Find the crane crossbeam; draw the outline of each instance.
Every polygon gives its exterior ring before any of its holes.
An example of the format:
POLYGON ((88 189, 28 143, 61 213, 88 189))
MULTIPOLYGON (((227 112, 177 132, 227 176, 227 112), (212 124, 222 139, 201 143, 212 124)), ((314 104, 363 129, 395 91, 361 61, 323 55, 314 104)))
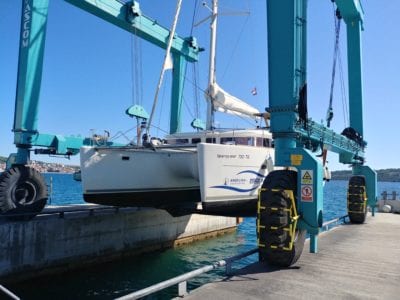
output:
POLYGON ((316 123, 315 121, 309 120, 306 127, 300 122, 295 125, 295 129, 299 136, 298 140, 307 144, 308 140, 319 146, 322 146, 328 150, 337 153, 344 155, 348 158, 346 161, 341 161, 342 163, 349 164, 358 163, 362 163, 364 158, 364 146, 366 145, 360 144, 355 141, 348 138, 343 135, 336 132, 328 128, 321 124, 316 123))
MULTIPOLYGON (((167 45, 168 38, 170 33, 169 29, 158 24, 156 20, 150 18, 142 14, 139 3, 135 1, 125 3, 115 0, 65 0, 65 1, 94 15, 99 17, 104 20, 142 38, 151 43, 165 49, 167 45)), ((176 53, 185 57, 187 61, 194 62, 198 60, 198 54, 201 50, 197 44, 196 39, 192 37, 183 38, 175 35, 171 50, 172 53, 176 53)))

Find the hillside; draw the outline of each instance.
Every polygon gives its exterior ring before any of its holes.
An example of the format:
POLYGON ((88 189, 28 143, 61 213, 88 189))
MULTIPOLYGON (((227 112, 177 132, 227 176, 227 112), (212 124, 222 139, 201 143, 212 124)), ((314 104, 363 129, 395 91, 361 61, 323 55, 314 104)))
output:
MULTIPOLYGON (((49 172, 70 173, 77 172, 75 171, 79 170, 79 166, 69 165, 58 163, 51 163, 39 161, 36 161, 32 160, 30 164, 30 166, 31 166, 39 171, 44 173, 49 172)), ((0 173, 5 169, 6 165, 7 158, 3 156, 0 156, 0 173)))
MULTIPOLYGON (((400 182, 400 169, 396 169, 392 168, 394 169, 386 169, 376 170, 377 172, 378 177, 378 181, 393 182, 400 182)), ((345 170, 341 171, 333 171, 332 174, 332 180, 348 180, 351 175, 351 171, 349 170, 345 170)))

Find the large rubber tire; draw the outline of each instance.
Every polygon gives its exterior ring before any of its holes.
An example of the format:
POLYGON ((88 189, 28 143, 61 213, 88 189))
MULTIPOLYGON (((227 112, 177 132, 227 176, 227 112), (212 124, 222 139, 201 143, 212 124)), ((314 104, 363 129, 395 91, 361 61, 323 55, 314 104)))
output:
MULTIPOLYGON (((290 251, 279 248, 274 249, 267 246, 271 244, 278 245, 286 244, 290 236, 285 230, 269 230, 271 225, 279 228, 287 226, 291 222, 290 215, 286 212, 278 212, 267 209, 259 213, 259 224, 266 227, 258 231, 260 243, 267 245, 266 247, 259 247, 259 260, 275 266, 284 267, 288 267, 296 263, 302 253, 306 236, 306 230, 302 230, 296 229, 293 247, 290 251)), ((288 170, 278 170, 270 173, 264 181, 262 188, 270 190, 274 189, 285 190, 292 190, 296 198, 297 191, 297 172, 288 170)), ((272 197, 266 197, 267 193, 261 195, 261 206, 266 207, 276 207, 287 208, 291 206, 291 200, 282 192, 274 192, 272 197)))
POLYGON ((41 174, 35 169, 24 166, 16 166, 4 172, 0 177, 0 212, 4 215, 13 220, 29 220, 41 212, 46 204, 48 196, 45 181, 41 174))
POLYGON ((365 222, 367 214, 367 208, 365 196, 366 186, 366 181, 364 176, 357 175, 351 177, 349 181, 348 190, 348 206, 347 204, 348 215, 351 223, 356 224, 362 224, 365 222))

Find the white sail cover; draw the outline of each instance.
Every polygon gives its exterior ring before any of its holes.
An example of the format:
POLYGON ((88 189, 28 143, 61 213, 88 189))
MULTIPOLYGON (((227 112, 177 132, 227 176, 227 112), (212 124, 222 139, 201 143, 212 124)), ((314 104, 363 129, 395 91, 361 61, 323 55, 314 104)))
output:
POLYGON ((231 95, 227 92, 222 89, 217 83, 215 83, 209 87, 207 99, 213 101, 213 105, 215 109, 221 112, 228 113, 236 115, 250 117, 256 119, 256 114, 260 114, 260 111, 243 101, 231 95))

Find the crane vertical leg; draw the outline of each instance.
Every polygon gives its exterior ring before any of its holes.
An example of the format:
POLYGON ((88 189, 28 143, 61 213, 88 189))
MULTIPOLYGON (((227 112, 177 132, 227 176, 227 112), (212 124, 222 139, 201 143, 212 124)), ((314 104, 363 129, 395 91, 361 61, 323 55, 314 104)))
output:
POLYGON ((353 167, 353 175, 361 175, 365 177, 366 185, 367 204, 371 209, 372 215, 374 216, 376 204, 377 202, 377 173, 373 169, 368 166, 358 165, 357 165, 353 167))
POLYGON ((185 73, 187 62, 184 57, 178 54, 173 54, 173 75, 172 88, 171 103, 170 126, 170 134, 176 133, 181 131, 181 117, 183 98, 183 93, 185 78, 185 73))
POLYGON ((13 129, 14 133, 14 142, 18 149, 16 154, 11 154, 7 162, 7 170, 0 177, 0 214, 12 215, 12 219, 30 219, 43 209, 47 200, 47 187, 43 177, 38 171, 26 166, 30 158, 30 151, 37 133, 37 120, 42 72, 48 9, 49 0, 23 0, 22 5, 22 11, 20 35, 19 56, 17 86, 13 129), (22 215, 15 217, 18 213, 22 215))
POLYGON ((348 76, 349 86, 349 107, 350 127, 354 128, 362 137, 363 135, 363 119, 362 90, 362 73, 361 42, 361 25, 359 20, 352 20, 350 25, 347 26, 348 64, 348 73, 352 76, 348 76))
POLYGON ((37 120, 42 72, 48 9, 49 0, 27 0, 22 2, 21 33, 19 51, 19 59, 14 121, 13 129, 14 133, 14 142, 19 150, 15 158, 15 163, 23 165, 27 163, 29 159, 29 149, 32 144, 32 136, 37 133, 37 120))
POLYGON ((302 148, 296 148, 289 151, 285 151, 282 158, 276 158, 279 160, 289 157, 291 167, 296 168, 297 172, 297 207, 298 213, 301 217, 299 220, 298 225, 299 229, 306 230, 310 235, 310 253, 318 253, 318 234, 323 222, 323 169, 321 160, 315 157, 313 153, 306 149, 302 148))

